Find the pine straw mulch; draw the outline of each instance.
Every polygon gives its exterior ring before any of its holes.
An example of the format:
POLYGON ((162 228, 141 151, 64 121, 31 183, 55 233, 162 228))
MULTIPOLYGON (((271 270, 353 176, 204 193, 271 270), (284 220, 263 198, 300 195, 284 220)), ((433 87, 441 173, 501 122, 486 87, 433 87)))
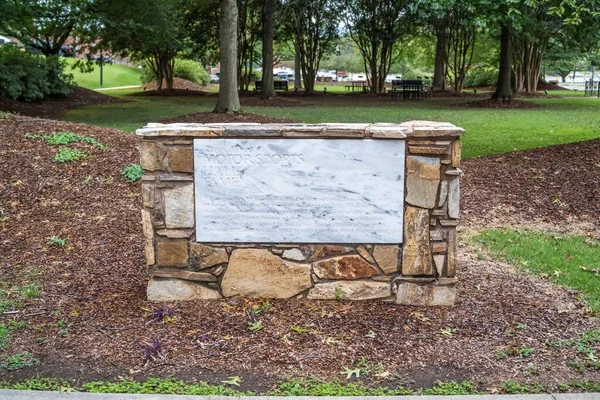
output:
POLYGON ((0 110, 31 117, 54 119, 61 117, 64 113, 70 109, 87 105, 115 103, 122 103, 127 101, 111 96, 105 95, 96 91, 91 90, 78 87, 74 87, 72 92, 69 96, 59 97, 51 97, 42 101, 29 103, 0 97, 0 110))
MULTIPOLYGON (((435 380, 470 379, 481 383, 482 388, 495 391, 503 380, 536 381, 551 389, 571 378, 600 380, 600 371, 572 372, 567 363, 577 356, 574 348, 556 348, 543 345, 546 339, 572 339, 587 330, 600 328, 598 321, 585 314, 576 294, 556 287, 537 278, 519 274, 501 263, 477 260, 466 248, 460 248, 459 300, 455 308, 415 308, 374 301, 350 303, 330 301, 272 300, 272 310, 261 314, 264 329, 251 334, 245 312, 252 302, 240 299, 180 304, 175 324, 148 323, 143 314, 160 306, 145 300, 146 268, 144 264, 140 214, 140 183, 128 184, 119 174, 124 165, 138 161, 138 139, 133 135, 98 127, 20 117, 0 121, 0 155, 4 172, 0 176, 0 199, 6 221, 0 223, 0 279, 9 287, 35 281, 41 285, 41 298, 25 300, 21 312, 0 317, 4 323, 11 319, 27 321, 27 328, 11 331, 11 347, 1 355, 30 351, 40 364, 14 372, 0 371, 0 380, 25 378, 37 375, 61 377, 76 381, 125 377, 174 376, 190 380, 217 382, 235 374, 245 378, 241 388, 263 391, 284 375, 333 378, 365 356, 372 371, 370 379, 388 385, 409 384, 415 387, 431 385, 435 380), (106 152, 75 143, 91 155, 81 163, 57 164, 50 161, 57 148, 41 141, 23 138, 26 133, 48 133, 67 130, 90 136, 109 147, 106 152), (154 336, 164 344, 167 358, 145 365, 143 342, 154 336), (51 247, 47 243, 51 236, 69 237, 66 247, 51 247), (525 359, 513 355, 524 347, 536 349, 525 359), (308 329, 304 334, 289 330, 292 325, 308 329), (499 350, 514 354, 497 361, 499 350)), ((468 175, 486 171, 483 159, 466 162, 467 178, 464 192, 469 211, 476 212, 478 182, 468 175)), ((504 198, 520 203, 505 194, 506 188, 496 184, 497 192, 481 192, 482 199, 504 198)), ((553 163, 567 168, 574 160, 566 150, 563 159, 555 157, 553 163)), ((577 179, 580 186, 591 176, 583 174, 577 179)), ((565 208, 565 213, 578 212, 576 208, 565 208)))
POLYGON ((173 85, 174 90, 164 90, 156 91, 156 82, 154 81, 141 85, 142 91, 131 95, 137 96, 167 96, 190 95, 198 95, 209 94, 208 90, 218 88, 218 85, 210 84, 206 86, 200 85, 188 80, 180 78, 174 78, 173 85))

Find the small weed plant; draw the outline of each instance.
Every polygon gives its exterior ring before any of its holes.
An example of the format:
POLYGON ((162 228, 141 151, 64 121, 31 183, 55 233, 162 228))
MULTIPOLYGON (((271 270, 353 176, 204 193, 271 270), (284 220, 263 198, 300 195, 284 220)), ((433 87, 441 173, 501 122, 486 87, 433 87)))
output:
POLYGON ((0 365, 0 367, 9 371, 13 371, 25 368, 31 366, 35 365, 39 362, 33 358, 31 353, 26 352, 24 353, 20 353, 16 354, 6 357, 4 361, 0 365))
POLYGON ((72 143, 76 143, 80 142, 84 143, 89 144, 101 150, 106 150, 106 146, 98 142, 95 138, 84 136, 71 132, 53 132, 52 134, 46 135, 40 135, 26 134, 25 137, 29 139, 37 139, 42 140, 51 145, 64 145, 72 143))
POLYGON ((52 236, 48 241, 48 245, 51 246, 60 247, 64 247, 66 244, 68 239, 66 238, 61 238, 57 236, 52 236))
POLYGON ((468 395, 479 394, 476 386, 472 383, 468 381, 456 382, 457 381, 443 382, 437 381, 433 387, 419 390, 419 395, 468 395))
POLYGON ((9 112, 1 111, 0 112, 0 120, 8 119, 9 118, 11 114, 9 112))
POLYGON ((62 163, 71 162, 75 162, 80 160, 86 157, 87 155, 86 153, 77 149, 66 147, 59 149, 59 150, 53 158, 51 162, 58 162, 62 163))
POLYGON ((135 182, 141 179, 143 175, 143 170, 139 164, 134 164, 127 165, 122 171, 122 175, 131 183, 135 182))

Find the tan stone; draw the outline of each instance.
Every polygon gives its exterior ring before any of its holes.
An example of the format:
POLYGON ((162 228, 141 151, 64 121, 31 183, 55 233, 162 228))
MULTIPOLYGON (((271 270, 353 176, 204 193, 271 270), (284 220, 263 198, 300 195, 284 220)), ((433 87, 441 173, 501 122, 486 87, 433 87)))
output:
POLYGON ((175 267, 180 266, 186 266, 188 259, 188 245, 187 241, 172 241, 168 242, 158 242, 157 247, 157 256, 158 260, 157 264, 160 266, 171 266, 175 267))
POLYGON ((194 228, 194 201, 193 184, 190 183, 170 189, 163 190, 165 222, 166 227, 170 229, 185 228, 194 228))
POLYGON ((223 294, 227 297, 233 296, 275 298, 290 298, 311 287, 311 267, 307 264, 295 263, 283 260, 266 249, 236 249, 232 254, 221 284, 223 294))
POLYGON ((175 147, 169 148, 168 153, 168 160, 171 171, 176 172, 193 172, 193 151, 191 146, 186 147, 175 147))
POLYGON ((434 255, 433 258, 435 266, 438 276, 442 276, 443 274, 443 270, 446 256, 442 254, 437 254, 439 255, 434 255))
POLYGON ((163 169, 163 160, 166 154, 165 147, 153 141, 143 141, 140 145, 140 164, 143 169, 149 171, 158 171, 163 169))
POLYGON ((457 254, 456 245, 456 231, 451 229, 448 233, 448 252, 447 256, 448 258, 446 272, 446 276, 454 276, 456 272, 456 252, 457 254))
POLYGON ((393 278, 393 277, 385 275, 379 275, 381 276, 375 276, 370 278, 373 280, 379 282, 390 282, 393 278))
POLYGON ((155 251, 153 242, 151 241, 146 240, 145 247, 144 246, 146 263, 149 266, 154 265, 156 261, 155 258, 155 251))
POLYGON ((374 266, 366 262, 364 259, 357 255, 347 255, 320 261, 313 263, 313 269, 317 276, 322 279, 338 279, 349 280, 369 277, 378 274, 379 272, 374 266))
POLYGON ((434 208, 436 203, 438 188, 440 181, 440 172, 441 164, 438 158, 415 156, 408 156, 406 160, 406 202, 417 207, 428 208, 434 208))
POLYGON ((221 275, 224 270, 223 266, 220 266, 216 268, 212 273, 214 276, 217 276, 221 275))
POLYGON ((149 301, 174 301, 197 300, 218 299, 222 297, 217 290, 211 289, 198 283, 184 280, 177 279, 151 278, 147 287, 147 296, 149 301))
POLYGON ((390 274, 398 272, 398 257, 399 247, 392 245, 376 245, 373 254, 376 261, 380 269, 386 274, 390 274))
POLYGON ((154 237, 154 233, 153 229, 152 220, 150 212, 142 208, 141 212, 142 220, 143 232, 144 236, 147 241, 152 241, 154 237))
POLYGON ((456 296, 456 289, 451 286, 446 286, 426 285, 422 286, 412 283, 400 283, 396 293, 396 304, 419 306, 450 306, 454 305, 456 296))
POLYGON ((445 204, 448 192, 448 185, 447 181, 442 181, 440 185, 440 191, 438 203, 438 207, 441 207, 445 204))
POLYGON ((335 282, 318 283, 309 291, 307 299, 326 299, 349 300, 366 300, 384 298, 391 295, 391 287, 390 283, 386 282, 360 281, 333 281, 335 282))
POLYGON ((306 257, 304 255, 300 249, 294 248, 293 249, 289 249, 285 250, 282 254, 283 258, 295 261, 304 261, 306 257))
POLYGON ((451 154, 452 154, 451 161, 451 166, 455 168, 459 166, 461 161, 462 143, 460 139, 454 141, 452 145, 452 149, 451 154))
POLYGON ((370 263, 375 263, 375 261, 371 255, 367 250, 366 248, 362 246, 358 246, 356 249, 359 255, 363 257, 364 259, 370 263))
POLYGON ((192 266, 201 269, 208 268, 219 264, 228 263, 228 256, 226 250, 223 248, 216 248, 198 243, 192 243, 190 246, 190 259, 192 266))
POLYGON ((433 242, 431 243, 432 253, 443 253, 447 251, 447 244, 444 242, 433 242))
POLYGON ((460 193, 459 178, 457 177, 450 181, 449 185, 448 198, 448 214, 449 218, 454 219, 458 219, 460 216, 459 201, 460 203, 460 193))
POLYGON ((173 229, 159 229, 156 233, 161 236, 166 236, 167 238, 171 238, 175 239, 180 238, 188 238, 192 235, 194 231, 191 229, 185 229, 181 230, 173 229))
POLYGON ((410 206, 406 208, 404 222, 404 243, 402 265, 402 275, 433 275, 432 264, 431 251, 429 243, 429 218, 428 211, 410 206))
POLYGON ((445 155, 449 153, 449 148, 447 147, 422 146, 409 146, 409 153, 412 154, 416 154, 439 155, 445 155))
POLYGON ((459 222, 457 221, 459 220, 448 220, 440 219, 439 221, 441 225, 445 227, 450 226, 457 226, 459 222))
POLYGON ((142 203, 144 207, 150 208, 154 208, 155 199, 154 198, 155 188, 153 184, 146 183, 142 183, 142 203))
POLYGON ((317 245, 312 255, 308 261, 313 261, 324 258, 343 254, 351 252, 354 249, 351 247, 335 245, 317 245))
POLYGON ((177 269, 159 269, 153 272, 153 277, 176 278, 186 280, 194 281, 215 282, 216 278, 214 275, 207 273, 189 271, 177 269))

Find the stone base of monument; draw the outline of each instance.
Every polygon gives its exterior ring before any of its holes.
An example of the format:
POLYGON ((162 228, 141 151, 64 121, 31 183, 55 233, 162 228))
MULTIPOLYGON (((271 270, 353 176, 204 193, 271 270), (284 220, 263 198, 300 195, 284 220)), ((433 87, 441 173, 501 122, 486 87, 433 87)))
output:
POLYGON ((414 121, 400 124, 321 124, 317 125, 239 124, 150 124, 136 132, 143 138, 140 148, 144 173, 142 185, 142 219, 149 278, 147 293, 149 300, 163 301, 216 299, 235 296, 261 298, 294 298, 350 300, 381 299, 407 305, 453 305, 456 297, 456 228, 459 216, 459 188, 462 129, 447 123, 414 121))

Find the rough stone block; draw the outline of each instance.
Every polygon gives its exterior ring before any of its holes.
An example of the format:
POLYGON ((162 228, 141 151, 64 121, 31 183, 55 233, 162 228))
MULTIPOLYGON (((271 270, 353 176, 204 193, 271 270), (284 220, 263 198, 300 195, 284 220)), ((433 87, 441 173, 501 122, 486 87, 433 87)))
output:
POLYGON ((211 289, 201 284, 185 280, 175 279, 151 278, 147 287, 147 296, 149 301, 174 301, 197 300, 218 299, 222 297, 217 290, 211 289))
POLYGON ((456 246, 456 231, 451 229, 448 233, 448 252, 447 256, 448 258, 446 272, 446 276, 454 276, 456 272, 456 255, 457 251, 456 246))
POLYGON ((434 208, 436 203, 438 188, 440 181, 440 172, 441 164, 438 158, 415 156, 408 156, 406 162, 406 202, 412 205, 424 208, 434 208))
POLYGON ((419 306, 450 306, 454 305, 456 297, 456 290, 453 286, 419 285, 412 283, 399 283, 396 294, 396 304, 419 306))
POLYGON ((144 207, 150 208, 154 208, 155 200, 154 194, 155 192, 155 188, 153 184, 147 183, 143 183, 142 186, 142 203, 144 207))
POLYGON ((190 243, 190 259, 192 266, 201 269, 208 268, 219 264, 228 263, 228 256, 226 250, 223 248, 216 248, 198 243, 190 243))
POLYGON ((417 208, 408 206, 406 209, 404 223, 404 243, 402 263, 402 275, 433 275, 431 252, 429 241, 429 216, 427 210, 417 208))
POLYGON ((333 256, 345 254, 353 251, 352 247, 337 245, 317 245, 312 255, 308 261, 313 261, 333 256))
POLYGON ((304 261, 306 257, 304 255, 300 249, 299 249, 293 248, 295 249, 290 249, 286 250, 281 254, 283 254, 283 258, 295 261, 304 261))
POLYGON ((157 247, 158 266, 171 266, 175 267, 186 266, 188 259, 188 245, 187 241, 172 241, 168 242, 158 242, 157 247))
POLYGON ((433 242, 431 243, 432 253, 445 253, 447 250, 447 244, 444 242, 433 242))
POLYGON ((399 247, 392 245, 376 245, 373 254, 376 261, 380 269, 386 274, 392 274, 398 272, 398 261, 399 247))
POLYGON ((377 269, 358 255, 347 255, 316 262, 313 265, 313 269, 317 276, 322 279, 337 279, 350 280, 370 277, 379 273, 377 269))
POLYGON ((370 263, 375 263, 375 261, 371 255, 366 248, 362 246, 358 246, 356 249, 359 255, 363 257, 364 259, 370 263))
POLYGON ((459 208, 460 194, 459 178, 457 177, 450 181, 449 185, 448 198, 448 217, 454 219, 458 219, 460 216, 459 208))
POLYGON ((183 228, 194 228, 194 199, 193 184, 190 183, 170 189, 163 190, 163 199, 166 228, 172 229, 183 228))
POLYGON ((140 145, 140 164, 143 169, 149 171, 158 171, 163 170, 163 161, 166 154, 166 149, 160 144, 156 142, 152 141, 143 141, 140 145))
POLYGON ((445 204, 448 192, 448 182, 446 181, 442 181, 440 185, 440 191, 438 203, 438 207, 442 207, 445 204))
POLYGON ((449 148, 447 147, 425 146, 409 146, 409 153, 412 154, 438 155, 445 155, 449 153, 449 148))
POLYGON ((443 274, 443 270, 445 262, 446 255, 440 254, 438 254, 433 256, 434 263, 438 276, 442 276, 443 274))
POLYGON ((144 248, 146 263, 149 266, 154 265, 156 261, 155 258, 155 251, 153 242, 151 241, 146 240, 145 246, 144 248))
POLYGON ((152 220, 150 212, 142 208, 141 213, 142 219, 143 233, 146 240, 152 242, 154 237, 154 233, 153 229, 152 220))
POLYGON ((178 269, 159 269, 153 272, 153 277, 176 278, 180 279, 193 281, 214 282, 216 281, 216 277, 213 275, 208 273, 196 272, 189 271, 178 269))
POLYGON ((160 236, 166 236, 167 238, 171 238, 175 239, 180 238, 188 238, 193 234, 193 230, 189 229, 178 230, 176 229, 159 229, 156 233, 160 236))
POLYGON ((307 299, 328 299, 351 300, 365 300, 385 298, 391 295, 391 287, 390 283, 386 282, 360 281, 333 281, 335 282, 318 283, 309 291, 307 299))
POLYGON ((312 286, 310 265, 289 262, 278 257, 266 249, 236 249, 232 254, 221 284, 223 294, 227 297, 233 296, 275 298, 290 298, 296 295, 312 286))
POLYGON ((171 171, 176 172, 193 172, 193 154, 192 145, 187 147, 173 147, 168 149, 168 160, 169 166, 171 171))
POLYGON ((454 141, 452 145, 451 158, 451 166, 456 168, 460 166, 461 161, 462 143, 460 139, 454 141))

